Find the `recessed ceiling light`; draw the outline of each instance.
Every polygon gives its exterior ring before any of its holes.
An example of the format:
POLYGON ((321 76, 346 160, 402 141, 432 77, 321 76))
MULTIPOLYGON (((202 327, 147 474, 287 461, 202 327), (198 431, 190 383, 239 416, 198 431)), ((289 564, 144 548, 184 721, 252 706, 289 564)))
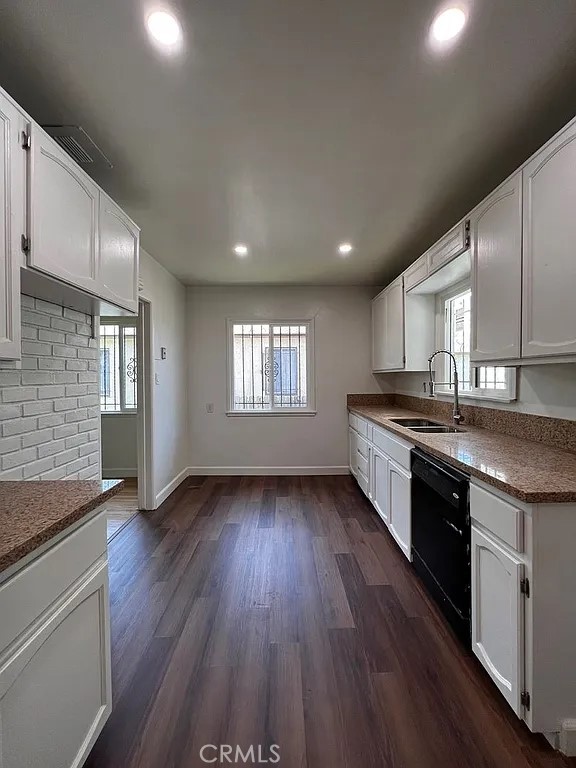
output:
POLYGON ((339 243, 338 250, 341 255, 348 255, 353 249, 353 247, 351 243, 347 242, 339 243))
POLYGON ((244 244, 238 244, 234 246, 234 253, 238 256, 243 257, 248 255, 249 251, 248 246, 244 244))
POLYGON ((454 7, 445 10, 439 14, 432 23, 431 34, 434 40, 440 43, 446 42, 458 36, 463 29, 467 20, 466 15, 461 8, 454 7))
POLYGON ((167 48, 173 48, 179 45, 182 40, 182 30, 179 22, 173 14, 167 11, 154 11, 146 18, 146 25, 149 33, 153 41, 167 48))

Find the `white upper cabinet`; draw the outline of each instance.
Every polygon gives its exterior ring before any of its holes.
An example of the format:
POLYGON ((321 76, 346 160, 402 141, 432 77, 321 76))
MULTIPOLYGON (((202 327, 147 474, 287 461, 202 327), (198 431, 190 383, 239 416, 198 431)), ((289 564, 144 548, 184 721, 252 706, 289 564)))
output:
POLYGON ((101 287, 100 294, 114 303, 134 312, 138 312, 138 275, 139 253, 139 229, 107 195, 101 192, 99 210, 99 242, 100 254, 98 278, 101 287))
POLYGON ((19 135, 23 122, 23 118, 11 102, 0 93, 0 359, 16 359, 20 357, 20 263, 21 259, 20 238, 23 232, 24 206, 25 197, 23 152, 19 142, 19 135))
POLYGON ((464 251, 468 247, 469 241, 466 222, 462 221, 454 227, 427 251, 425 255, 427 260, 428 274, 431 274, 464 251))
POLYGON ((521 353, 521 290, 522 268, 522 173, 518 172, 481 203, 470 215, 471 254, 472 258, 472 324, 471 357, 473 361, 517 359, 521 353))
POLYGON ((424 254, 407 269, 403 272, 404 280, 404 290, 407 292, 419 284, 428 277, 428 266, 426 254, 424 254))
POLYGON ((98 296, 98 223, 99 189, 68 155, 37 125, 32 124, 29 175, 29 240, 28 265, 34 268, 98 296))
POLYGON ((568 128, 543 148, 523 169, 523 224, 524 246, 522 352, 523 357, 540 357, 576 354, 576 217, 575 212, 576 190, 576 122, 572 122, 568 128))
POLYGON ((374 371, 400 370, 404 368, 404 297, 403 278, 399 277, 374 299, 372 305, 372 366, 374 371))
POLYGON ((521 715, 522 709, 521 697, 523 678, 524 650, 523 597, 521 593, 521 582, 524 566, 520 559, 505 549, 484 532, 473 526, 471 536, 472 560, 472 649, 504 697, 517 715, 521 715))

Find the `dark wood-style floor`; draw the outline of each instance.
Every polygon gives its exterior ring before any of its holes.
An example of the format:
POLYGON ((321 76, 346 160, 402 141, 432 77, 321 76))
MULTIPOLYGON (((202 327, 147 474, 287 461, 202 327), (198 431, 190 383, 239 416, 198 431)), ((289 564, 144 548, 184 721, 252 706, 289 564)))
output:
POLYGON ((191 478, 154 513, 136 515, 110 542, 110 560, 114 710, 88 760, 86 768, 193 768, 204 765, 198 753, 203 744, 261 745, 263 758, 271 744, 279 745, 281 768, 349 768, 552 767, 576 765, 552 750, 542 737, 534 736, 511 713, 473 656, 463 650, 425 595, 409 565, 352 479, 348 477, 191 478))

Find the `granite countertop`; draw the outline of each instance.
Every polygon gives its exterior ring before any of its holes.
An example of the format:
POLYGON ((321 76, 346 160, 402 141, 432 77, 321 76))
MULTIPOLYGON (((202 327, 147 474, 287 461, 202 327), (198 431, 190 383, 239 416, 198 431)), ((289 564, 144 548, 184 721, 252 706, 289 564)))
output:
POLYGON ((576 454, 531 441, 517 438, 482 428, 462 424, 463 433, 426 434, 415 432, 394 423, 389 419, 406 417, 425 418, 438 423, 450 423, 440 418, 396 407, 385 406, 349 406, 348 410, 384 427, 418 447, 496 488, 526 503, 576 503, 576 454))
POLYGON ((119 492, 124 486, 124 480, 83 481, 64 480, 60 481, 0 481, 0 573, 4 570, 82 518, 105 501, 119 492))

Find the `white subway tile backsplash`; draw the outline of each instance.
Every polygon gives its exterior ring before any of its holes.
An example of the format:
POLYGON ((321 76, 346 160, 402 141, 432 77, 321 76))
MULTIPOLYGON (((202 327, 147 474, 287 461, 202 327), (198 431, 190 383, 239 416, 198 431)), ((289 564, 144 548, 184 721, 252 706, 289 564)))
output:
POLYGON ((92 338, 92 317, 23 294, 22 299, 22 369, 12 368, 0 371, 0 480, 98 478, 100 470, 99 387, 99 355, 96 340, 92 338))

